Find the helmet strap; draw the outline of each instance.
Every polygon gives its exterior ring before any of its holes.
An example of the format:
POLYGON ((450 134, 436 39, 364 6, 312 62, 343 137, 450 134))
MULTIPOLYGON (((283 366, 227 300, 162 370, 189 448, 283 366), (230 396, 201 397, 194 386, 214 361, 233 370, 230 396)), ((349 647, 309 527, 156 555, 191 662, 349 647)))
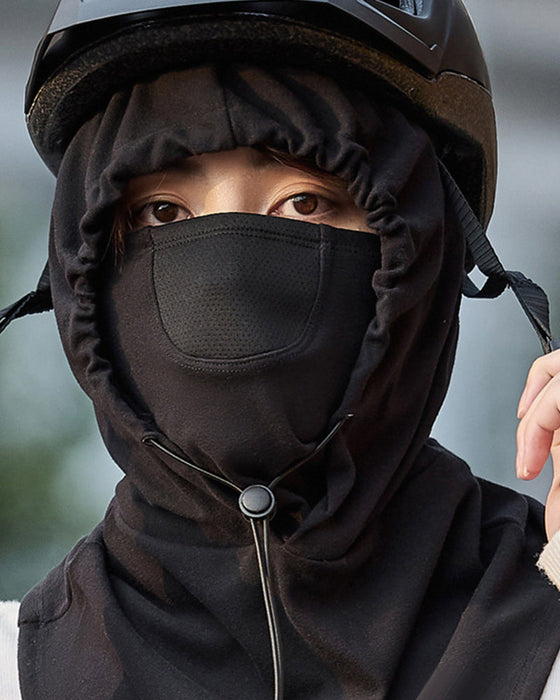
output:
POLYGON ((486 235, 484 230, 462 192, 444 164, 440 161, 442 180, 449 200, 460 222, 468 249, 476 266, 487 278, 483 286, 479 289, 465 271, 463 283, 463 295, 469 298, 487 299, 499 296, 507 286, 511 288, 534 329, 545 353, 560 347, 560 341, 553 339, 550 329, 548 298, 543 289, 520 272, 505 270, 486 235))
POLYGON ((13 320, 24 316, 51 310, 53 308, 49 277, 48 262, 44 268, 35 291, 30 292, 14 303, 0 311, 0 333, 4 331, 13 320))

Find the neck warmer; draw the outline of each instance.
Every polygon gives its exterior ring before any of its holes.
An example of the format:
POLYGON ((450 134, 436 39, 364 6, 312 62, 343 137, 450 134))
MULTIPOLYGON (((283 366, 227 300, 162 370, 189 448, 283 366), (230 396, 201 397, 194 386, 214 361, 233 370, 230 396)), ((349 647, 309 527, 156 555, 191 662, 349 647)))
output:
POLYGON ((475 478, 466 465, 428 437, 448 387, 458 331, 458 310, 465 253, 463 237, 442 186, 435 151, 424 130, 378 96, 302 69, 204 66, 164 76, 113 96, 107 107, 83 126, 67 150, 58 178, 49 257, 53 302, 63 344, 76 377, 92 400, 103 438, 125 475, 103 521, 21 603, 19 659, 23 698, 158 699, 273 698, 274 679, 258 554, 249 523, 239 507, 237 489, 277 482, 277 501, 264 552, 276 601, 278 633, 283 647, 285 696, 292 700, 538 698, 560 645, 560 611, 556 592, 535 569, 534 559, 544 540, 542 508, 532 500, 475 478), (109 238, 114 210, 128 179, 202 153, 263 144, 305 159, 345 180, 356 204, 366 210, 371 234, 244 214, 220 214, 131 234, 121 264, 112 265, 109 238))

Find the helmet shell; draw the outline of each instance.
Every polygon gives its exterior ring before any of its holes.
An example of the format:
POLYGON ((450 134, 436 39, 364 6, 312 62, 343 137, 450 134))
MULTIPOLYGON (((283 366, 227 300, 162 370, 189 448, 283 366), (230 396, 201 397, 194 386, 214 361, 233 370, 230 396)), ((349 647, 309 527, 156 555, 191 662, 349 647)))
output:
POLYGON ((113 93, 135 82, 151 79, 164 72, 218 60, 234 60, 273 64, 280 60, 320 71, 387 97, 428 130, 441 156, 481 221, 487 223, 493 206, 496 176, 496 147, 495 120, 487 70, 478 39, 465 7, 460 0, 292 0, 224 0, 220 2, 157 0, 61 0, 48 30, 38 48, 27 89, 26 112, 28 128, 38 152, 51 171, 56 173, 67 145, 82 123, 105 106, 113 93))

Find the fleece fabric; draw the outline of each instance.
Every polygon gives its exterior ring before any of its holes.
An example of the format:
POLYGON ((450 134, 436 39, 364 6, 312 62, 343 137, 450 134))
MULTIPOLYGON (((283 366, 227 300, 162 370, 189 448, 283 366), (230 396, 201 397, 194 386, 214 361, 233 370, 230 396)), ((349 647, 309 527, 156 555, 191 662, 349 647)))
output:
MULTIPOLYGON (((539 698, 560 645, 560 604, 555 591, 534 565, 544 540, 542 507, 526 497, 473 477, 467 465, 428 437, 448 386, 457 338, 465 243, 442 186, 434 147, 423 130, 376 96, 303 69, 205 66, 170 74, 114 95, 107 107, 83 126, 66 152, 59 175, 52 224, 50 267, 54 306, 64 346, 76 378, 92 399, 104 441, 124 474, 104 521, 22 602, 19 661, 23 698, 153 699, 272 698, 272 677, 267 626, 250 528, 230 491, 152 446, 154 439, 176 454, 243 487, 273 478, 307 455, 342 417, 353 415, 320 453, 282 483, 277 516, 272 520, 269 553, 285 659, 285 696, 291 700, 382 699, 409 700, 539 698), (114 209, 129 179, 201 153, 264 145, 304 159, 344 179, 356 203, 368 211, 368 224, 379 243, 380 262, 371 267, 372 314, 354 350, 324 376, 302 386, 293 374, 281 385, 255 367, 238 379, 245 402, 228 403, 228 377, 197 369, 163 332, 156 344, 135 318, 135 356, 124 341, 131 318, 125 303, 113 304, 120 271, 113 266, 110 239, 114 209), (174 390, 166 407, 166 380, 145 386, 146 370, 136 364, 146 348, 161 353, 201 401, 185 395, 186 412, 174 390), (325 392, 311 416, 299 408, 325 392), (259 422, 260 411, 276 412, 279 422, 259 422), (204 382, 221 401, 204 402, 204 382)), ((144 276, 146 265, 133 249, 122 267, 138 267, 139 292, 146 297, 146 329, 154 329, 161 319, 155 279, 144 276)), ((144 250, 155 261, 154 245, 146 241, 144 250)), ((231 225, 248 225, 232 214, 231 225)))

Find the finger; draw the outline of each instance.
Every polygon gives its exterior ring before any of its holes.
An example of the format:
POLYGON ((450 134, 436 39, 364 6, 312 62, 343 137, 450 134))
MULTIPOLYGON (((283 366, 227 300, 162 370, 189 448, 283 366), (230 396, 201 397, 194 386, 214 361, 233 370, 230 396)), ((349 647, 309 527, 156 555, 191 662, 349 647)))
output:
POLYGON ((527 380, 518 405, 518 418, 523 418, 529 409, 532 403, 549 381, 555 376, 560 373, 560 350, 555 351, 540 357, 534 362, 528 374, 527 380))
POLYGON ((549 540, 560 530, 560 451, 557 447, 552 449, 553 462, 554 466, 554 477, 549 492, 546 503, 545 516, 545 521, 547 536, 549 540))
POLYGON ((556 433, 560 428, 560 376, 556 376, 553 380, 550 380, 533 401, 529 409, 519 424, 517 435, 517 442, 518 448, 516 468, 519 477, 525 479, 532 479, 541 471, 554 444, 560 441, 560 432, 556 433))
POLYGON ((553 433, 538 427, 530 431, 518 439, 518 446, 516 466, 517 477, 526 480, 534 479, 541 471, 549 456, 552 445, 552 439, 553 433))

